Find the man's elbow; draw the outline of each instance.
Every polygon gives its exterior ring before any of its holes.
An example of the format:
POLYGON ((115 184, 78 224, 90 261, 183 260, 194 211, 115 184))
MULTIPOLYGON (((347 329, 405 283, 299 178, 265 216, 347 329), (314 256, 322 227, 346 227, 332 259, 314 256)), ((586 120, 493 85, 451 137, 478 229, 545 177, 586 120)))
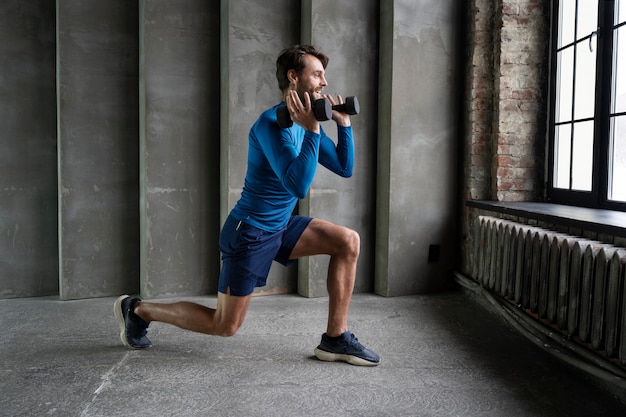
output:
POLYGON ((292 194, 298 199, 301 199, 305 198, 308 192, 308 188, 306 189, 302 189, 292 190, 292 194))

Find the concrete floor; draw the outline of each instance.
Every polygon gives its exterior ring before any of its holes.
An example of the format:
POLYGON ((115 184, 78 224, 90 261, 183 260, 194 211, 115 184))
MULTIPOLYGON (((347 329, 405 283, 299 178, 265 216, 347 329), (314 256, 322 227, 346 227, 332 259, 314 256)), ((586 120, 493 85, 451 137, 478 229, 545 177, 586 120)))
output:
MULTIPOLYGON (((584 375, 562 363, 508 327, 504 322, 460 292, 435 295, 386 298, 361 293, 353 298, 350 325, 359 340, 382 355, 382 364, 372 369, 340 363, 323 363, 311 355, 325 326, 327 299, 306 299, 291 294, 253 298, 247 319, 239 333, 231 338, 209 337, 155 322, 148 331, 154 347, 144 351, 130 351, 122 346, 112 311, 113 298, 61 302, 52 298, 0 300, 0 416, 269 416, 508 416, 626 416, 626 407, 584 375)), ((214 306, 215 297, 195 297, 186 299, 214 306)))

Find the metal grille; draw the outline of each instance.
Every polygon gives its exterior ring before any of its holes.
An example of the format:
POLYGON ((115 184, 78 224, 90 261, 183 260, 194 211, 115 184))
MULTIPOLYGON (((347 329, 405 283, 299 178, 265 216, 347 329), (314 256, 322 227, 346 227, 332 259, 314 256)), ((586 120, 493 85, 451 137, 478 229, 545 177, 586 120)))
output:
POLYGON ((514 303, 531 315, 559 331, 571 339, 626 367, 626 288, 624 284, 626 273, 626 249, 600 242, 489 216, 479 216, 474 229, 475 249, 471 274, 473 278, 487 288, 514 303))

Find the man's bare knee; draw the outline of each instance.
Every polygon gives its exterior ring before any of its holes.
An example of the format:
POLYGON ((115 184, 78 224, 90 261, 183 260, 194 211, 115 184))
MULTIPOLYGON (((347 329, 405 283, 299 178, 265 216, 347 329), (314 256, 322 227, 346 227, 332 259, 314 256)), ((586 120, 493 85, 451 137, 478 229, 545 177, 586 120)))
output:
POLYGON ((243 324, 250 299, 250 296, 230 296, 230 289, 227 289, 227 293, 218 293, 218 303, 213 320, 213 330, 212 334, 219 336, 226 337, 234 336, 243 324))
POLYGON ((217 333, 218 336, 227 337, 231 337, 235 335, 241 326, 240 324, 233 323, 231 324, 225 324, 219 327, 217 333))
POLYGON ((345 242, 343 250, 344 250, 346 256, 354 258, 358 258, 360 251, 360 235, 355 231, 351 229, 348 229, 345 236, 345 242))
POLYGON ((225 337, 231 337, 235 335, 243 324, 243 320, 239 321, 235 320, 231 320, 225 319, 227 320, 215 322, 215 326, 213 334, 218 336, 225 337))

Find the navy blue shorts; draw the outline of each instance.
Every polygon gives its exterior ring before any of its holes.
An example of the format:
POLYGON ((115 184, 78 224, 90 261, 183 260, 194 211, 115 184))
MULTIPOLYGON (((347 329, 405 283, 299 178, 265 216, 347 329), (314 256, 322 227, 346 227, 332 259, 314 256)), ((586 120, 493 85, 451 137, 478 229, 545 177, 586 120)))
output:
POLYGON ((284 229, 277 232, 269 232, 235 219, 229 215, 220 234, 219 244, 222 255, 222 266, 218 286, 218 291, 225 294, 230 287, 230 294, 236 296, 245 296, 251 294, 255 288, 265 286, 272 262, 276 261, 287 266, 294 261, 289 259, 291 252, 312 218, 303 216, 292 216, 284 229))

